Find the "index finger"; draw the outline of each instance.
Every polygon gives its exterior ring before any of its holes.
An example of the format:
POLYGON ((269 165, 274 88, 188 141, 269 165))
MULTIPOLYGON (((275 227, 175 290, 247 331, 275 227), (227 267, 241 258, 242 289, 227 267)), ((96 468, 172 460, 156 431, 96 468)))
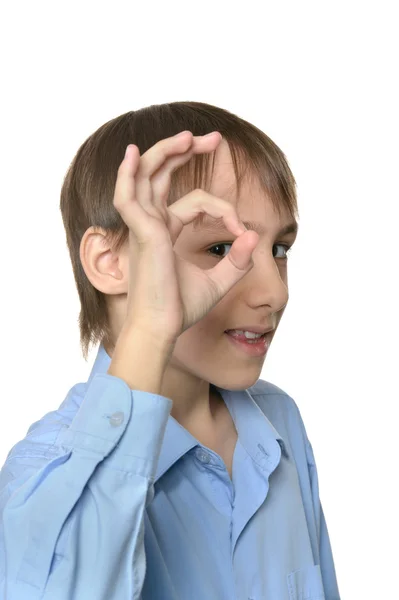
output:
POLYGON ((214 136, 215 140, 210 147, 208 141, 202 136, 194 136, 192 146, 183 154, 169 156, 157 171, 151 176, 151 187, 153 194, 152 203, 159 208, 163 207, 169 196, 171 181, 171 177, 174 171, 186 163, 192 158, 193 154, 199 154, 213 152, 219 144, 221 137, 214 136))

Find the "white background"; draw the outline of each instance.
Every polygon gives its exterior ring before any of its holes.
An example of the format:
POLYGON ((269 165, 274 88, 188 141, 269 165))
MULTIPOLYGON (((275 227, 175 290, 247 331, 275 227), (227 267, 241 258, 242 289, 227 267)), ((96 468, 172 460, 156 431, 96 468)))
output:
POLYGON ((11 2, 1 17, 2 92, 1 97, 1 309, 2 313, 0 459, 2 465, 11 447, 25 436, 29 425, 59 406, 72 385, 87 378, 98 349, 94 349, 87 364, 81 356, 77 321, 79 306, 58 205, 62 179, 78 147, 98 126, 120 114, 151 104, 180 100, 197 100, 219 105, 249 120, 265 131, 285 151, 298 183, 300 231, 289 261, 290 300, 260 377, 280 386, 296 400, 314 450, 319 474, 320 494, 328 525, 342 600, 392 598, 397 590, 398 491, 397 410, 398 400, 398 250, 396 245, 398 222, 398 22, 394 15, 395 2, 215 2, 202 1, 193 3, 55 2, 11 2))

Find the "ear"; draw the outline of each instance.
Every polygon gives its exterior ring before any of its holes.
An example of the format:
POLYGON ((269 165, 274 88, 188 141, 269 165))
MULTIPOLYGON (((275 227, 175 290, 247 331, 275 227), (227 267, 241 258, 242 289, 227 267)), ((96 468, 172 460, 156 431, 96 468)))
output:
POLYGON ((83 235, 80 245, 80 259, 87 278, 96 289, 105 294, 111 295, 128 293, 128 285, 129 267, 128 258, 126 250, 122 248, 119 253, 115 253, 106 239, 104 230, 100 228, 90 227, 83 235))

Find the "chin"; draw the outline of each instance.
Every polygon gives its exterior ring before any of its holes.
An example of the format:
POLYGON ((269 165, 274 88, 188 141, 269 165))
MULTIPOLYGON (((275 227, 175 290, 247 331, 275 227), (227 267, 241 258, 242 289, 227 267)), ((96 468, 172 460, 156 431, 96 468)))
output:
POLYGON ((253 375, 251 376, 248 372, 243 376, 230 377, 224 381, 220 379, 215 379, 210 383, 217 387, 231 391, 240 391, 245 390, 251 387, 256 384, 260 377, 261 369, 253 370, 253 375))

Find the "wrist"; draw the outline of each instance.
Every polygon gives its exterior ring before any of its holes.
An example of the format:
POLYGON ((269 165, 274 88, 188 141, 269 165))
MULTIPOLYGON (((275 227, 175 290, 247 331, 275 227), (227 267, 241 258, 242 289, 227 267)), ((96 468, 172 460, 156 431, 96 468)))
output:
POLYGON ((144 327, 125 324, 117 340, 113 353, 110 365, 107 373, 123 379, 132 390, 140 390, 157 394, 161 393, 163 377, 174 348, 174 343, 162 336, 157 335, 144 327))
POLYGON ((154 327, 153 325, 149 325, 142 322, 130 322, 126 321, 119 337, 125 336, 128 338, 133 337, 142 340, 143 344, 148 344, 155 348, 160 352, 168 356, 173 352, 178 336, 166 333, 162 327, 154 327))

